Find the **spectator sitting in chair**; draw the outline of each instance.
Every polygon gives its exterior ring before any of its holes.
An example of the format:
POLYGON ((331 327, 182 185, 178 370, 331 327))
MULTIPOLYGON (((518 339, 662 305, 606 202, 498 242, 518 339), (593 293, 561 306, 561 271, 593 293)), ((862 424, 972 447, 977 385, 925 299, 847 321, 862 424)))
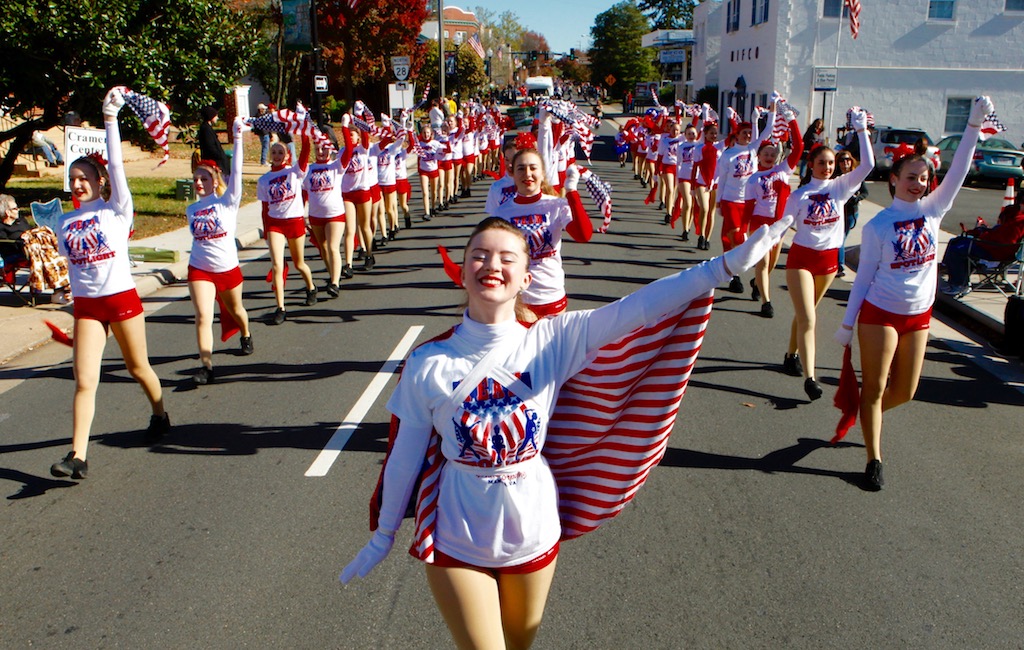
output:
POLYGON ((13 243, 5 241, 0 242, 0 256, 4 261, 9 262, 24 258, 24 250, 20 241, 23 234, 33 227, 25 219, 20 217, 16 201, 12 196, 5 194, 0 194, 0 240, 14 240, 19 243, 13 243))
POLYGON ((47 138, 43 132, 38 130, 33 132, 31 144, 33 154, 42 154, 50 167, 56 167, 64 164, 63 158, 59 150, 54 143, 47 138))
POLYGON ((1011 259, 1016 253, 1016 246, 1024 236, 1024 192, 1020 192, 1013 204, 1003 208, 999 215, 997 225, 991 228, 981 227, 970 230, 950 241, 944 254, 943 261, 948 273, 948 286, 942 289, 947 295, 960 296, 970 292, 968 259, 995 261, 999 262, 1011 259))

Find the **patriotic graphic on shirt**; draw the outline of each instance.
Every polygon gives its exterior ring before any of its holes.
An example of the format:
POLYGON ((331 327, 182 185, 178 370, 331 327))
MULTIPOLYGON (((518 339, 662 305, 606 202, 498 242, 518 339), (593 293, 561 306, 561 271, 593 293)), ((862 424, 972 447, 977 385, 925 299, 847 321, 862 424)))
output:
POLYGON ((553 242, 553 236, 547 214, 535 214, 515 217, 510 218, 510 222, 523 232, 529 244, 531 261, 537 261, 554 256, 556 252, 553 242))
POLYGON ((280 203, 291 200, 296 195, 292 189, 289 174, 285 174, 269 180, 268 187, 268 191, 271 203, 280 203))
POLYGON ((329 169, 312 169, 309 173, 309 192, 330 192, 333 188, 332 175, 329 169))
POLYGON ((190 220, 189 226, 193 237, 196 241, 215 239, 226 236, 226 232, 223 225, 219 219, 217 210, 213 207, 196 211, 196 212, 190 220))
POLYGON ((126 104, 142 122, 146 131, 164 151, 164 156, 157 166, 162 165, 168 161, 169 155, 168 133, 171 125, 170 120, 170 110, 168 106, 149 97, 135 92, 125 87, 120 87, 126 104))
POLYGON ((808 208, 807 216, 804 221, 806 225, 818 227, 833 223, 838 220, 838 216, 828 193, 808 195, 808 199, 811 203, 808 208))
POLYGON ((514 184, 508 186, 501 189, 501 197, 499 200, 499 205, 502 205, 508 201, 513 199, 517 195, 517 191, 514 184))
POLYGON ((69 261, 73 264, 86 264, 104 260, 114 257, 115 253, 110 247, 104 234, 100 228, 98 214, 88 219, 83 219, 71 222, 64 229, 64 239, 69 261))
MULTIPOLYGON (((456 436, 462 446, 458 455, 459 462, 484 467, 501 467, 529 460, 540 452, 536 436, 540 422, 539 416, 534 410, 527 408, 524 402, 510 390, 491 377, 483 380, 465 399, 461 416, 452 420, 456 436)), ((524 373, 517 378, 529 387, 530 383, 529 373, 524 373)))
POLYGON ((777 174, 766 174, 758 177, 757 180, 765 201, 772 202, 777 201, 778 197, 775 187, 775 183, 777 178, 777 174))
POLYGON ((754 172, 753 156, 749 153, 744 153, 737 158, 735 163, 733 177, 736 178, 745 178, 751 176, 754 172))
POLYGON ((892 242, 895 258, 890 268, 896 269, 920 266, 935 259, 935 242, 931 233, 926 227, 926 222, 924 216, 912 220, 894 223, 894 230, 897 238, 892 242))

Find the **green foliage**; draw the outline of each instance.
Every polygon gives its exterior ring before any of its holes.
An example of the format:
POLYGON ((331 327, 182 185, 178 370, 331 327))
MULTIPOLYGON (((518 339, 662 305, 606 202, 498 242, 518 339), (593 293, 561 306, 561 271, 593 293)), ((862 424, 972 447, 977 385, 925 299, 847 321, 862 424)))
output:
MULTIPOLYGON (((483 61, 469 46, 464 44, 458 49, 452 41, 446 41, 445 46, 446 53, 457 50, 456 59, 457 75, 447 75, 445 82, 447 95, 457 91, 462 99, 474 94, 488 83, 483 61)), ((438 82, 439 66, 439 53, 436 41, 428 44, 419 73, 417 80, 418 88, 422 88, 423 83, 431 83, 435 88, 438 82)))
POLYGON ((591 61, 592 79, 601 85, 610 73, 616 80, 610 89, 614 96, 622 95, 638 83, 652 80, 658 77, 653 61, 655 55, 653 49, 642 47, 642 36, 651 31, 649 22, 634 2, 628 0, 619 3, 597 16, 591 31, 593 45, 589 53, 591 61))
POLYGON ((344 100, 338 100, 332 95, 327 95, 322 102, 322 109, 332 122, 339 122, 342 116, 348 109, 348 103, 344 100))
POLYGON ((693 9, 698 0, 638 0, 638 7, 652 22, 654 29, 688 29, 692 28, 693 9))
POLYGON ((719 94, 719 87, 715 85, 713 86, 706 86, 698 90, 695 95, 695 102, 699 104, 707 103, 718 112, 719 94))
POLYGON ((672 106, 675 101, 675 84, 668 84, 658 90, 659 102, 664 106, 672 106))
POLYGON ((577 84, 583 84, 591 81, 591 72, 590 68, 580 63, 576 60, 572 60, 568 58, 563 58, 556 61, 555 66, 560 72, 562 78, 577 84))

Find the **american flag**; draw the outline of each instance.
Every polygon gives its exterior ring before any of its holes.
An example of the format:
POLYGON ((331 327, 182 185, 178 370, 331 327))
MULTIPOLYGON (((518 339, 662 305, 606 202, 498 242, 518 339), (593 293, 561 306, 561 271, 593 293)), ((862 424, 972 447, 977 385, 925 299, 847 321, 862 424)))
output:
MULTIPOLYGON (((558 488, 563 540, 573 539, 597 528, 618 514, 638 491, 663 456, 711 314, 713 295, 710 291, 653 324, 642 327, 623 338, 602 348, 593 362, 563 385, 548 428, 543 454, 551 468, 558 488)), ((441 453, 439 434, 432 432, 421 476, 421 486, 416 499, 415 531, 410 554, 422 560, 433 562, 439 479, 445 460, 441 453)), ((376 529, 384 470, 371 501, 371 529, 376 529)), ((392 418, 389 451, 398 427, 397 418, 392 418)))
POLYGON ((852 121, 852 116, 854 111, 861 110, 865 112, 867 120, 867 127, 875 127, 875 121, 872 113, 858 106, 854 106, 847 110, 846 118, 847 116, 846 125, 847 130, 853 130, 852 121))
POLYGON ((485 59, 486 55, 481 43, 479 36, 476 32, 468 39, 468 43, 472 49, 476 52, 481 59, 485 59))
POLYGON ((861 5, 860 0, 844 0, 844 5, 849 9, 850 24, 850 28, 853 40, 858 37, 860 25, 859 15, 861 10, 861 5))
POLYGON ((294 112, 288 109, 278 109, 261 116, 251 117, 245 121, 250 127, 264 131, 304 136, 310 137, 315 147, 319 147, 325 144, 333 149, 333 144, 327 136, 309 120, 307 114, 294 112))
POLYGON ((998 133, 1007 131, 1007 127, 1000 121, 995 112, 990 112, 985 118, 981 126, 979 134, 979 139, 983 141, 998 133))
POLYGON ((590 170, 580 167, 581 171, 580 179, 583 180, 592 199, 602 212, 603 218, 603 223, 598 230, 602 233, 606 233, 610 225, 612 212, 612 202, 611 197, 612 187, 609 183, 605 182, 590 170))
POLYGON ((167 162, 169 158, 169 152, 168 135, 170 127, 170 111, 167 105, 148 96, 137 93, 125 87, 121 87, 125 102, 142 122, 146 130, 164 151, 164 155, 157 167, 167 162))

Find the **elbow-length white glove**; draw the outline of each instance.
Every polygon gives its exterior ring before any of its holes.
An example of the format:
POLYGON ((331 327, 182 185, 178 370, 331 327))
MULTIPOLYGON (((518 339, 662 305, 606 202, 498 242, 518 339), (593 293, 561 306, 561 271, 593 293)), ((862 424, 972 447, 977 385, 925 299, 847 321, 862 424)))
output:
POLYGON ((979 96, 973 102, 968 122, 969 126, 980 127, 988 115, 994 111, 994 105, 989 96, 979 96))
POLYGON ((750 269, 768 253, 781 239, 793 221, 792 216, 786 216, 769 226, 762 226, 757 230, 742 244, 725 253, 723 257, 727 272, 731 275, 738 275, 750 269))
POLYGON ((367 544, 343 570, 339 578, 342 583, 346 584, 357 575, 361 578, 365 577, 371 570, 387 557, 393 546, 395 533, 378 529, 367 544))
POLYGON ((842 325, 841 325, 834 334, 834 338, 842 347, 848 347, 851 345, 854 332, 852 328, 849 329, 842 325))
POLYGON ((110 89, 103 99, 102 106, 102 114, 107 117, 116 117, 125 103, 122 87, 115 87, 110 89))

